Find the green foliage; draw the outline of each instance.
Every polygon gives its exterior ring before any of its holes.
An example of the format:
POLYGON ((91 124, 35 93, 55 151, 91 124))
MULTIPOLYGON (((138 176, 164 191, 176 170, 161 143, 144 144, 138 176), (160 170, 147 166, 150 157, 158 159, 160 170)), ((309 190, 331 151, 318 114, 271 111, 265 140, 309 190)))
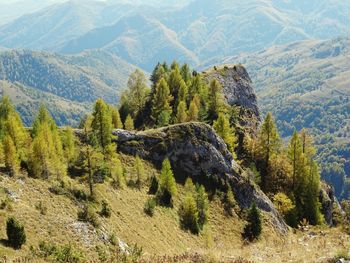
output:
POLYGON ((134 121, 129 113, 126 118, 124 126, 125 128, 125 130, 129 130, 130 131, 134 130, 134 121))
POLYGON ((176 122, 179 123, 183 123, 187 121, 188 119, 187 113, 186 104, 184 101, 180 101, 177 108, 176 122))
POLYGON ((208 218, 208 211, 209 207, 208 202, 208 196, 206 192, 204 187, 202 185, 196 187, 196 202, 198 213, 198 225, 201 231, 202 229, 203 231, 203 227, 206 222, 207 222, 208 218))
POLYGON ((119 110, 112 106, 110 106, 110 112, 111 112, 113 128, 118 129, 123 129, 123 125, 120 115, 119 110))
POLYGON ((253 203, 249 211, 248 216, 248 222, 245 227, 244 230, 243 237, 249 240, 250 241, 254 241, 252 240, 258 239, 261 234, 262 230, 262 225, 260 212, 255 203, 253 203))
POLYGON ((43 241, 42 240, 39 244, 38 248, 33 251, 35 255, 48 261, 56 262, 77 263, 82 262, 85 258, 83 253, 77 250, 70 244, 59 246, 43 241))
POLYGON ((108 106, 102 99, 98 99, 95 103, 93 112, 92 117, 91 125, 93 137, 93 141, 96 145, 97 146, 102 148, 103 152, 104 152, 107 146, 111 143, 112 135, 112 117, 108 106))
POLYGON ((160 177, 159 181, 159 185, 157 193, 158 202, 163 205, 168 206, 172 206, 173 204, 173 198, 177 193, 177 189, 175 180, 169 159, 165 159, 162 164, 162 168, 160 177))
POLYGON ((146 202, 144 207, 144 211, 147 215, 152 216, 154 215, 154 211, 157 204, 157 202, 155 198, 148 198, 146 202))
POLYGON ((234 129, 230 126, 230 124, 229 120, 225 114, 220 113, 217 120, 215 121, 214 122, 213 126, 215 130, 218 134, 225 142, 227 145, 229 150, 233 153, 237 145, 237 140, 234 129))
POLYGON ((26 243, 26 236, 24 228, 14 217, 11 217, 7 219, 6 226, 6 231, 8 239, 8 242, 10 246, 16 249, 20 249, 22 246, 22 245, 26 243))
POLYGON ((78 211, 78 220, 80 221, 89 223, 96 228, 100 226, 100 223, 97 217, 97 215, 93 208, 92 207, 88 205, 84 205, 80 211, 78 211))
POLYGON ((101 211, 99 212, 100 216, 108 218, 111 216, 111 208, 109 204, 108 205, 107 201, 103 200, 101 206, 101 211))
POLYGON ((194 199, 193 193, 187 192, 183 201, 180 207, 179 212, 181 226, 185 229, 191 230, 190 231, 195 234, 198 234, 200 230, 198 223, 198 211, 195 198, 194 199))
POLYGON ((12 176, 16 176, 19 172, 20 166, 20 162, 15 145, 12 139, 8 134, 4 139, 3 142, 3 146, 5 158, 5 166, 7 170, 10 174, 12 176))
POLYGON ((232 216, 233 214, 233 210, 238 206, 233 193, 232 188, 229 184, 225 197, 225 199, 224 208, 227 214, 232 216))
POLYGON ((214 79, 210 82, 209 89, 209 101, 208 118, 212 120, 214 120, 218 118, 220 114, 224 112, 225 110, 225 106, 224 97, 222 91, 222 87, 218 80, 214 79))
POLYGON ((152 111, 152 115, 158 124, 159 125, 163 125, 169 123, 171 112, 172 114, 172 109, 170 105, 170 104, 173 99, 171 95, 169 86, 164 78, 162 78, 157 84, 154 95, 153 94, 152 106, 153 104, 152 111))
POLYGON ((64 156, 68 163, 68 166, 72 166, 76 160, 77 157, 76 140, 73 129, 71 127, 67 127, 63 132, 62 141, 64 156))
POLYGON ((159 184, 158 178, 154 175, 151 178, 151 180, 149 189, 148 193, 151 194, 156 194, 158 190, 159 184))

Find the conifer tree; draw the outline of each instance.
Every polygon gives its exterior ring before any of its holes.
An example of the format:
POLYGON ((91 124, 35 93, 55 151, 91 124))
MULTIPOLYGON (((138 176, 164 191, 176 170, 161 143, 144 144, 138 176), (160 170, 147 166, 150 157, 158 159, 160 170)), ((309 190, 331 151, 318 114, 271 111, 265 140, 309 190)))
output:
POLYGON ((16 148, 12 139, 9 135, 6 135, 3 141, 4 150, 5 158, 5 166, 7 170, 10 174, 12 176, 16 176, 19 172, 20 165, 19 158, 18 154, 17 153, 16 148))
POLYGON ((255 203, 253 203, 249 211, 248 216, 248 222, 244 229, 244 231, 243 236, 249 240, 252 241, 259 238, 260 235, 262 231, 262 225, 260 212, 255 203))
POLYGON ((186 229, 190 230, 192 233, 197 234, 199 233, 200 228, 198 224, 198 211, 196 201, 192 193, 188 192, 185 197, 181 205, 179 210, 180 222, 183 228, 186 229))
POLYGON ((160 177, 159 181, 159 185, 157 195, 159 202, 164 205, 168 206, 172 206, 173 202, 173 198, 177 193, 177 189, 175 180, 169 159, 165 159, 162 164, 162 168, 160 177))
POLYGON ((288 147, 288 155, 290 162, 292 166, 292 191, 299 196, 303 190, 304 183, 303 182, 303 176, 305 172, 305 161, 306 161, 304 157, 302 144, 300 140, 300 138, 296 130, 293 134, 288 147))
POLYGON ((7 219, 6 224, 6 231, 8 239, 8 242, 11 246, 12 247, 16 249, 20 249, 22 246, 22 245, 26 243, 26 236, 24 228, 24 226, 18 222, 18 220, 13 217, 11 217, 7 219))
POLYGON ((188 119, 191 121, 198 121, 199 117, 199 112, 197 104, 195 100, 196 99, 193 99, 190 104, 188 114, 188 119))
POLYGON ((110 112, 111 112, 113 128, 118 129, 123 129, 123 123, 122 123, 120 115, 119 110, 112 106, 110 106, 110 112))
POLYGON ((4 159, 4 152, 3 147, 3 143, 0 139, 0 165, 2 165, 3 164, 5 160, 4 159))
POLYGON ((197 186, 196 191, 196 201, 198 213, 198 225, 201 231, 202 229, 203 231, 203 227, 206 222, 207 222, 208 218, 208 196, 206 192, 204 187, 201 185, 202 186, 197 186))
POLYGON ((145 176, 143 164, 139 156, 137 155, 135 159, 135 170, 137 178, 136 183, 137 186, 140 191, 142 184, 143 180, 144 182, 145 176))
POLYGON ((185 63, 186 64, 183 64, 180 70, 182 78, 185 82, 185 83, 189 83, 189 82, 191 79, 191 74, 190 70, 189 65, 185 63))
POLYGON ((171 94, 174 99, 175 103, 179 99, 177 98, 181 85, 186 85, 181 76, 178 66, 175 66, 172 70, 169 77, 168 83, 170 91, 171 94))
POLYGON ((98 99, 95 103, 94 107, 92 122, 91 124, 93 136, 96 146, 101 147, 103 153, 105 153, 106 147, 111 143, 112 137, 112 118, 109 109, 108 105, 101 99, 98 99))
POLYGON ((209 89, 209 100, 208 119, 212 121, 218 118, 219 114, 224 112, 225 103, 224 101, 221 84, 215 79, 214 79, 210 82, 209 89))
POLYGON ((186 108, 186 103, 183 101, 181 101, 178 106, 177 109, 176 122, 179 123, 183 123, 187 121, 188 119, 188 117, 186 111, 187 111, 186 108))
POLYGON ((237 205, 232 189, 232 188, 229 184, 225 199, 225 208, 226 212, 230 215, 232 215, 232 211, 237 205))
POLYGON ((152 104, 152 115, 154 119, 158 125, 168 124, 169 119, 172 112, 172 108, 170 107, 170 103, 173 99, 173 98, 170 93, 169 87, 167 83, 164 78, 162 78, 157 85, 155 93, 153 97, 152 104))
POLYGON ((57 126, 55 122, 52 118, 50 114, 44 105, 41 105, 37 116, 33 124, 32 132, 32 136, 35 137, 38 133, 39 128, 41 124, 46 123, 50 129, 52 131, 57 129, 57 126))
POLYGON ((130 76, 127 84, 128 88, 127 96, 128 100, 128 104, 130 108, 130 113, 134 116, 132 117, 136 117, 138 113, 144 106, 146 102, 149 91, 147 84, 146 78, 143 72, 138 69, 136 69, 130 76))
MULTIPOLYGON (((150 79, 152 83, 152 89, 155 90, 158 83, 162 78, 167 79, 167 73, 163 65, 159 63, 158 63, 156 67, 154 69, 151 75, 150 79)), ((153 91, 152 93, 154 93, 153 91)))
POLYGON ((181 101, 185 102, 187 101, 188 95, 188 89, 186 83, 182 80, 180 84, 180 86, 177 97, 178 101, 178 105, 181 101))
POLYGON ((125 125, 124 125, 126 130, 130 130, 128 131, 134 130, 134 121, 131 116, 130 114, 129 114, 126 119, 125 121, 125 125))
POLYGON ((215 121, 214 122, 213 127, 220 137, 224 140, 227 145, 229 150, 230 150, 233 154, 236 147, 237 142, 237 138, 236 138, 234 129, 230 127, 230 124, 228 119, 227 116, 222 113, 220 113, 217 120, 215 121))
POLYGON ((280 151, 281 143, 280 137, 276 126, 271 113, 268 113, 265 118, 262 125, 258 135, 257 141, 258 147, 258 154, 262 160, 262 162, 260 166, 261 182, 262 189, 266 191, 268 187, 269 175, 268 173, 270 162, 271 157, 276 154, 280 151))
POLYGON ((64 132, 63 135, 62 141, 64 154, 65 158, 67 161, 69 166, 73 165, 73 164, 76 160, 77 156, 76 141, 74 133, 72 128, 71 127, 67 127, 64 132))

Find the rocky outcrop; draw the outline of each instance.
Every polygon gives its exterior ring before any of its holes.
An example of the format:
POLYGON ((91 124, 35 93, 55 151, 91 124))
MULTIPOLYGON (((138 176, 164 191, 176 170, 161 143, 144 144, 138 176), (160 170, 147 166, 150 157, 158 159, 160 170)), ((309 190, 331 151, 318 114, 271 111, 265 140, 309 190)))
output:
POLYGON ((116 129, 113 133, 116 137, 115 141, 118 146, 118 151, 130 155, 138 155, 142 158, 150 161, 159 167, 165 158, 169 158, 178 180, 189 176, 205 185, 226 182, 230 183, 232 187, 240 207, 247 208, 254 202, 273 219, 273 224, 280 233, 286 233, 288 229, 282 218, 276 210, 271 202, 263 192, 251 182, 250 182, 243 169, 236 163, 223 140, 219 137, 211 127, 202 123, 187 123, 146 131, 138 132, 134 132, 116 129))
POLYGON ((326 222, 329 226, 333 226, 334 225, 333 220, 333 215, 334 209, 338 210, 338 211, 342 212, 342 208, 337 199, 334 192, 334 188, 330 185, 324 182, 322 182, 319 194, 319 200, 321 204, 322 213, 323 213, 326 222))
POLYGON ((221 83, 227 103, 230 105, 235 105, 240 106, 249 111, 260 121, 260 114, 258 106, 257 99, 252 83, 248 73, 244 67, 240 65, 234 65, 232 66, 226 66, 214 67, 204 72, 203 71, 204 78, 208 83, 213 79, 217 79, 221 83))

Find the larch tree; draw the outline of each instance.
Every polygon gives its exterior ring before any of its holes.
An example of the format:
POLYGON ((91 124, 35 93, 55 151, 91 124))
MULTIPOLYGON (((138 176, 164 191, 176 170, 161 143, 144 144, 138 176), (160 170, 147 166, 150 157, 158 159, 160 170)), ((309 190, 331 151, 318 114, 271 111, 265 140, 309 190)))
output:
POLYGON ((128 88, 128 103, 130 107, 130 112, 133 116, 135 118, 140 110, 143 108, 146 102, 149 91, 149 89, 147 86, 147 81, 145 76, 143 72, 138 69, 136 69, 130 76, 127 84, 128 88))
POLYGON ((181 101, 178 106, 177 109, 176 122, 179 123, 183 123, 187 121, 188 119, 187 111, 186 107, 186 103, 183 101, 181 101))
POLYGON ((198 105, 195 100, 196 99, 193 99, 190 104, 188 112, 188 117, 189 121, 198 121, 199 117, 199 110, 197 105, 198 105))
POLYGON ((6 169, 10 174, 11 176, 15 176, 19 173, 20 165, 20 159, 17 153, 15 145, 12 139, 9 135, 6 135, 3 141, 3 145, 5 158, 5 165, 6 169))
POLYGON ((155 94, 153 95, 152 106, 152 115, 154 119, 159 126, 166 125, 169 123, 171 114, 172 114, 172 109, 170 105, 170 104, 173 99, 172 95, 171 97, 169 86, 164 78, 162 78, 157 85, 156 88, 155 94))
POLYGON ((260 169, 261 179, 261 185, 263 190, 267 190, 268 180, 269 175, 268 173, 271 157, 276 154, 280 151, 281 143, 280 137, 275 123, 271 113, 268 113, 265 118, 262 125, 257 138, 257 148, 259 156, 262 160, 260 169))
POLYGON ((67 161, 69 167, 73 165, 76 160, 77 156, 76 140, 73 129, 70 127, 66 127, 66 128, 63 132, 62 141, 64 156, 67 161))
POLYGON ((113 128, 118 129, 123 129, 123 125, 120 115, 119 110, 112 106, 110 106, 110 110, 112 119, 113 128))
POLYGON ((125 128, 125 130, 129 130, 130 131, 134 130, 134 121, 130 114, 128 115, 127 115, 124 126, 125 128))
POLYGON ((172 206, 173 204, 173 199, 174 197, 177 193, 177 189, 175 180, 174 176, 169 159, 165 159, 162 164, 162 168, 160 177, 159 181, 159 185, 157 195, 159 202, 164 205, 168 206, 172 206))
POLYGON ((235 130, 230 126, 230 123, 228 118, 225 114, 221 113, 220 113, 217 120, 215 121, 214 122, 213 127, 217 133, 224 141, 227 144, 228 148, 233 154, 237 144, 237 139, 235 134, 235 130))
POLYGON ((219 114, 224 112, 225 108, 225 104, 223 95, 222 90, 222 86, 218 80, 214 79, 210 82, 209 89, 209 100, 208 119, 212 121, 218 118, 219 114))
POLYGON ((189 65, 186 63, 184 64, 183 64, 180 70, 180 71, 182 78, 185 82, 185 83, 189 83, 189 80, 190 82, 192 75, 191 77, 191 73, 189 65))
POLYGON ((92 116, 92 120, 91 124, 94 143, 96 144, 96 146, 101 148, 103 153, 105 152, 107 146, 111 143, 112 137, 112 127, 113 129, 112 120, 111 114, 108 106, 102 99, 98 99, 95 103, 93 112, 92 116))

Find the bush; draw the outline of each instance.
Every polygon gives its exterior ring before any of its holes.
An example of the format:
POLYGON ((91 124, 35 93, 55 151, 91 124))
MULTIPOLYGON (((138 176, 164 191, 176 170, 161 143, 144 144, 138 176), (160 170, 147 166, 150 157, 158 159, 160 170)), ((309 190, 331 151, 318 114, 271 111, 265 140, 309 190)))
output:
POLYGON ((144 207, 144 211, 147 215, 152 216, 154 215, 154 212, 156 205, 157 204, 155 199, 153 198, 149 198, 146 202, 144 207))
POLYGON ((248 215, 248 222, 244 229, 243 237, 249 240, 250 241, 254 241, 252 240, 258 239, 262 231, 262 225, 260 212, 255 203, 254 202, 250 209, 248 215))
POLYGON ((109 218, 111 215, 111 209, 108 203, 104 200, 102 202, 102 206, 101 210, 99 214, 103 217, 109 218))
POLYGON ((91 224, 91 225, 95 227, 99 227, 100 223, 99 222, 96 214, 93 210, 92 208, 87 205, 85 205, 78 213, 78 220, 83 222, 87 222, 91 224))
POLYGON ((24 229, 24 228, 15 218, 11 217, 7 219, 6 231, 7 233, 8 241, 9 245, 16 249, 20 249, 22 246, 26 241, 26 235, 24 229))
POLYGON ((56 262, 65 262, 76 263, 80 262, 84 259, 84 255, 80 252, 74 249, 74 248, 71 244, 67 244, 62 246, 58 246, 42 241, 39 244, 39 248, 34 253, 38 256, 46 259, 50 259, 56 262))

